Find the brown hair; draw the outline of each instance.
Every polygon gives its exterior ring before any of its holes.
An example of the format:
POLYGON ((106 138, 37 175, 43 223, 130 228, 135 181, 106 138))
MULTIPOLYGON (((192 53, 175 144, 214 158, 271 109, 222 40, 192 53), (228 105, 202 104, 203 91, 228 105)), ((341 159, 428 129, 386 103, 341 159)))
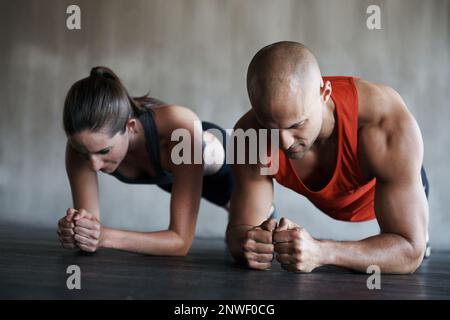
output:
POLYGON ((148 112, 153 113, 152 107, 165 104, 164 102, 148 96, 148 94, 141 97, 132 98, 120 80, 112 70, 106 67, 98 66, 92 68, 89 76, 78 81, 72 85, 65 98, 63 116, 63 126, 67 136, 75 134, 85 130, 89 130, 95 132, 104 131, 112 137, 120 131, 121 133, 125 132, 127 122, 129 118, 138 117, 144 112, 148 112))

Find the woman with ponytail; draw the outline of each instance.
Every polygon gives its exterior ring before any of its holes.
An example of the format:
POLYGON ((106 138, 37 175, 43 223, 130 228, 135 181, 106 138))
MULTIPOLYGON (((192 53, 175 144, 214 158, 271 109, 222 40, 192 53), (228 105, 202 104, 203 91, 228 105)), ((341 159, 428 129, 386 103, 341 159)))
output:
POLYGON ((220 131, 225 142, 225 131, 214 124, 202 122, 203 133, 193 124, 200 119, 191 111, 184 107, 168 104, 148 96, 132 98, 118 77, 107 67, 96 67, 91 70, 90 76, 78 81, 70 88, 64 103, 63 124, 68 141, 66 147, 66 168, 72 192, 73 205, 58 222, 58 230, 59 238, 64 248, 71 249, 77 248, 92 253, 102 247, 117 249, 152 255, 186 255, 191 246, 194 235, 200 201, 202 197, 221 207, 227 208, 233 185, 230 169, 225 162, 225 150, 220 140, 205 130, 212 128, 220 131), (170 210, 170 225, 168 230, 153 232, 141 232, 118 230, 103 226, 100 221, 99 196, 97 177, 99 171, 109 174, 126 183, 154 184, 171 193, 170 210), (209 164, 195 164, 195 162, 176 164, 171 159, 171 151, 178 142, 171 141, 172 131, 182 128, 191 135, 192 155, 195 144, 202 147, 203 158, 212 157, 217 161, 201 161, 209 164))

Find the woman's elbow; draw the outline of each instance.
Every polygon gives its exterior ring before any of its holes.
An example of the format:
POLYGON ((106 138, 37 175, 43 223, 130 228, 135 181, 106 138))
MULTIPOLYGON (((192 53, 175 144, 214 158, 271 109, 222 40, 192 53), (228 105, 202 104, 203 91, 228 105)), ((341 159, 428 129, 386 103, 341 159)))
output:
POLYGON ((179 235, 175 244, 174 242, 173 250, 172 250, 170 255, 174 256, 183 257, 187 255, 190 249, 192 244, 192 240, 188 239, 185 239, 180 236, 179 235))

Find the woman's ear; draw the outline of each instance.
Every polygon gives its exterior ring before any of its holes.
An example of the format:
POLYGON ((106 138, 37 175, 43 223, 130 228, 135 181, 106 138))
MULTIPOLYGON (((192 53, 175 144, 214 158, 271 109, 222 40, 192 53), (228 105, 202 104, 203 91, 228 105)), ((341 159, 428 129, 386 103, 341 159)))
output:
POLYGON ((136 120, 135 118, 131 118, 129 119, 128 120, 126 126, 128 132, 133 133, 137 133, 137 127, 136 120))

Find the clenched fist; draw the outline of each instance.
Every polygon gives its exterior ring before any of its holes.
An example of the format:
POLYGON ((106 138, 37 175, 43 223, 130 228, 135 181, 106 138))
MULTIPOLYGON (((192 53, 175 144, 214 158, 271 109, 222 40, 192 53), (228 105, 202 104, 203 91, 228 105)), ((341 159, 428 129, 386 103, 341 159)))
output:
POLYGON ((259 226, 254 227, 247 231, 245 240, 244 241, 242 249, 244 254, 244 258, 246 263, 250 268, 263 270, 268 269, 271 267, 273 259, 274 248, 272 235, 273 231, 276 227, 276 220, 272 219, 268 219, 259 226))
POLYGON ((62 218, 58 221, 58 233, 62 246, 67 249, 73 249, 78 248, 87 252, 95 252, 101 246, 101 241, 102 227, 99 220, 95 216, 84 209, 76 210, 70 207, 67 211, 66 216, 62 218))
POLYGON ((275 243, 274 246, 274 250, 277 254, 276 258, 285 270, 293 272, 310 272, 322 265, 321 254, 320 241, 313 238, 306 229, 285 218, 281 218, 280 223, 273 233, 275 243))

